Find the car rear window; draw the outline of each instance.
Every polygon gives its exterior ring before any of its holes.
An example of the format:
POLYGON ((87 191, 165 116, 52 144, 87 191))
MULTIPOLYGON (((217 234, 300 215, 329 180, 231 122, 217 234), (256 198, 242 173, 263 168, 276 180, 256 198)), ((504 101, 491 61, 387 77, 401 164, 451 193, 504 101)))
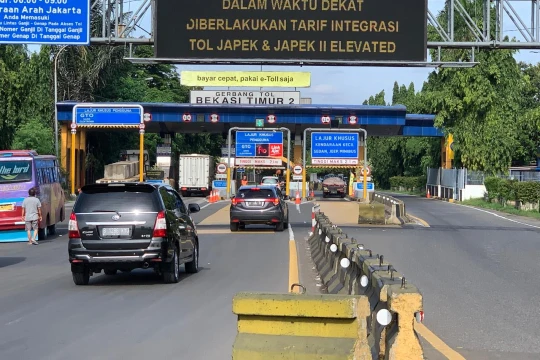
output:
POLYGON ((265 198, 271 198, 275 197, 274 193, 272 190, 268 189, 259 189, 257 190, 246 189, 242 190, 239 190, 239 191, 236 197, 239 198, 244 199, 265 198))
POLYGON ((276 184, 278 183, 277 179, 271 178, 265 178, 267 179, 263 179, 262 183, 269 184, 276 184))
POLYGON ((160 203, 156 190, 149 187, 101 187, 99 188, 91 188, 82 192, 78 197, 74 207, 73 211, 77 213, 87 213, 103 211, 132 212, 154 212, 160 210, 160 203))

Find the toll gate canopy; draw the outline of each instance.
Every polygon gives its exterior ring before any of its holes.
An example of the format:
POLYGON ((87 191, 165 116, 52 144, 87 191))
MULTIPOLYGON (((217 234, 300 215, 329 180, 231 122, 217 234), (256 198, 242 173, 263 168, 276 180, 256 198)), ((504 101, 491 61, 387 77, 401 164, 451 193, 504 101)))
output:
MULTIPOLYGON (((369 136, 403 136, 444 137, 442 130, 434 127, 435 115, 421 114, 407 114, 406 106, 328 105, 308 104, 290 105, 188 104, 166 103, 121 103, 127 105, 141 105, 144 109, 145 114, 151 114, 151 120, 146 123, 146 132, 161 133, 199 133, 203 132, 212 133, 226 133, 230 127, 252 127, 263 124, 264 128, 285 127, 290 129, 292 134, 301 135, 306 128, 363 128, 367 130, 369 136)), ((73 118, 73 106, 82 103, 72 102, 59 102, 57 106, 59 122, 67 125, 73 118)), ((119 105, 119 103, 96 103, 102 106, 109 105, 119 105)), ((90 106, 93 104, 85 103, 84 105, 90 106)))

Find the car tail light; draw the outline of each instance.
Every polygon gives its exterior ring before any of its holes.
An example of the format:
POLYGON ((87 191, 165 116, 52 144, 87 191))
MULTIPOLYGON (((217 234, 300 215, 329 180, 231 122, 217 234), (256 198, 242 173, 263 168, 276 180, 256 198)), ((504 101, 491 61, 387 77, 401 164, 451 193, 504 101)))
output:
POLYGON ((231 202, 233 206, 235 206, 240 203, 245 201, 243 200, 245 199, 232 198, 232 202, 231 202))
POLYGON ((79 232, 78 225, 75 213, 72 212, 70 216, 70 217, 68 225, 68 236, 70 239, 73 238, 80 238, 80 234, 79 232))
POLYGON ((165 215, 165 211, 160 211, 157 215, 153 233, 153 237, 160 237, 162 238, 167 237, 167 228, 165 215))
POLYGON ((277 198, 268 198, 270 199, 265 199, 265 202, 270 202, 274 204, 275 206, 279 205, 279 199, 277 198))
POLYGON ((252 188, 249 190, 254 191, 260 191, 260 188, 254 187, 256 188, 252 188))

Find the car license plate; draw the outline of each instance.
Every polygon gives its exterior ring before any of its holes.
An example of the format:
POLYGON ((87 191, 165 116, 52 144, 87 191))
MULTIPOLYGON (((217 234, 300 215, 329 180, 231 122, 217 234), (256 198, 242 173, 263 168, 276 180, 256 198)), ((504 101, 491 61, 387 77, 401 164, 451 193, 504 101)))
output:
POLYGON ((130 228, 103 228, 102 231, 102 235, 105 236, 129 236, 130 234, 130 228))
POLYGON ((190 188, 191 191, 198 191, 198 188, 190 188))
POLYGON ((337 191, 336 190, 332 190, 331 193, 333 194, 337 194, 337 191))
POLYGON ((250 201, 249 204, 249 206, 262 206, 262 203, 260 202, 254 201, 250 201))
POLYGON ((8 203, 10 204, 0 204, 0 211, 13 211, 14 209, 14 204, 12 203, 8 203))

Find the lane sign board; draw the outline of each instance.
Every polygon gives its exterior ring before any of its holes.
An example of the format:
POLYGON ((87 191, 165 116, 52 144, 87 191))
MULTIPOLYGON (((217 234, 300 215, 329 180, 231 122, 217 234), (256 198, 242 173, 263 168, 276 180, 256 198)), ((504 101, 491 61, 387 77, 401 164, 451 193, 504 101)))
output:
POLYGON ((238 131, 236 134, 235 157, 283 157, 283 132, 261 131, 238 131))
POLYGON ((76 105, 74 108, 74 117, 76 124, 83 126, 104 125, 111 125, 115 126, 128 125, 145 125, 141 123, 143 115, 143 109, 139 106, 120 106, 116 107, 108 106, 109 107, 92 105, 76 105))
POLYGON ((0 44, 27 44, 60 45, 90 45, 90 11, 91 1, 69 0, 17 0, 13 1, 2 0, 0 9, 2 14, 0 26, 0 44))
MULTIPOLYGON (((374 190, 374 183, 372 182, 367 182, 367 191, 369 192, 373 192, 374 190)), ((358 182, 360 183, 354 183, 356 184, 355 189, 358 191, 363 191, 364 187, 363 186, 363 182, 358 182)))
POLYGON ((227 169, 227 168, 226 164, 222 163, 221 163, 217 165, 217 169, 218 173, 225 173, 227 169))
POLYGON ((213 180, 213 188, 226 188, 227 186, 227 182, 223 180, 213 180))
POLYGON ((275 91, 220 91, 198 90, 190 91, 190 103, 195 104, 223 104, 272 105, 295 105, 300 104, 300 92, 296 91, 285 91, 281 92, 275 91))
POLYGON ((354 165, 358 164, 359 133, 349 133, 345 132, 341 133, 335 132, 313 132, 311 135, 311 152, 312 164, 317 165, 354 165))
POLYGON ((281 159, 269 158, 235 158, 235 165, 238 166, 280 166, 282 165, 282 161, 281 159))
POLYGON ((293 181, 301 181, 302 179, 302 175, 293 175, 293 181))
POLYGON ((301 175, 302 174, 302 170, 303 170, 301 166, 297 165, 293 167, 293 173, 297 175, 301 175))

